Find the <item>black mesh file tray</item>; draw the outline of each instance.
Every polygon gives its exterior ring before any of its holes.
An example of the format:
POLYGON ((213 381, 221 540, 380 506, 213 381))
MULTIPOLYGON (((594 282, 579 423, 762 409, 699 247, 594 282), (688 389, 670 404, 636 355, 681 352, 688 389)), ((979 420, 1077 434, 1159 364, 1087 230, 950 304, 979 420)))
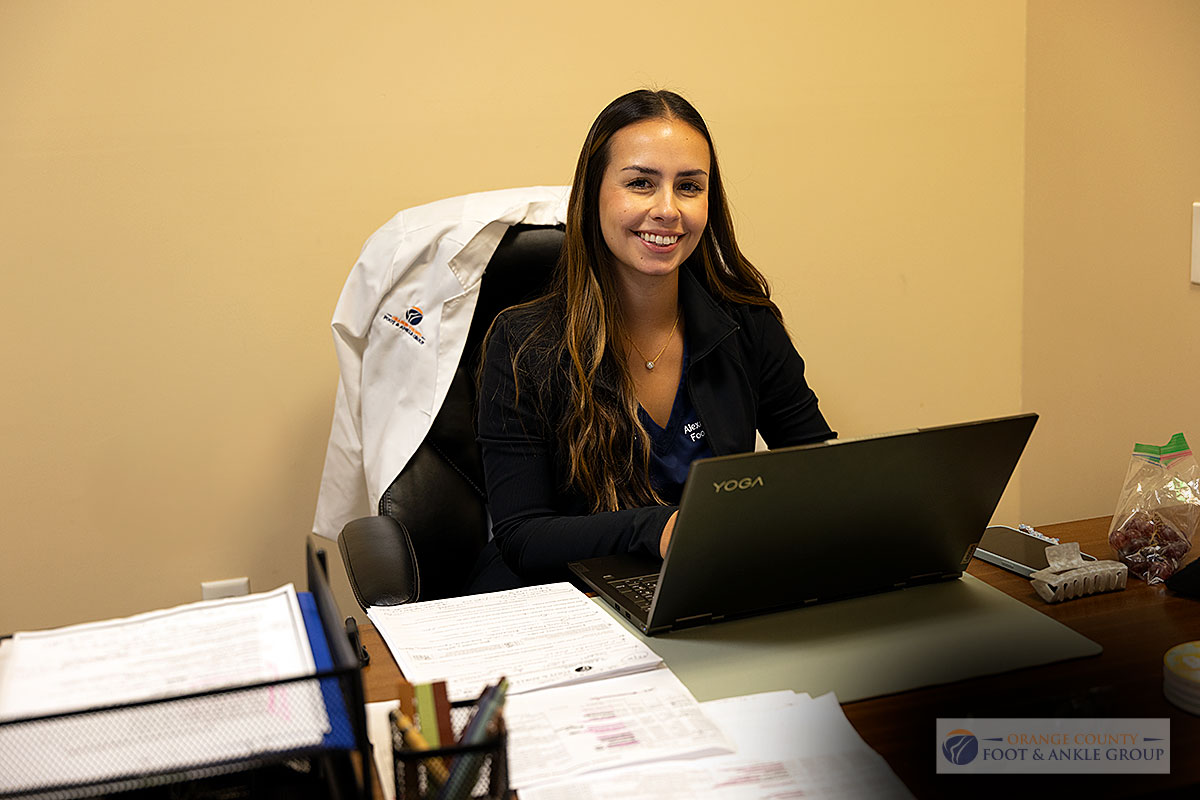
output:
POLYGON ((197 780, 284 764, 280 777, 292 777, 298 786, 326 776, 332 763, 356 748, 356 738, 344 699, 353 695, 354 671, 344 670, 307 677, 123 705, 0 723, 0 797, 35 797, 58 798, 88 797, 197 780))
POLYGON ((123 798, 362 798, 368 796, 371 763, 366 735, 361 675, 356 655, 339 622, 325 578, 323 554, 309 550, 309 587, 330 647, 316 674, 45 716, 0 721, 0 798, 80 798, 119 794, 123 798))

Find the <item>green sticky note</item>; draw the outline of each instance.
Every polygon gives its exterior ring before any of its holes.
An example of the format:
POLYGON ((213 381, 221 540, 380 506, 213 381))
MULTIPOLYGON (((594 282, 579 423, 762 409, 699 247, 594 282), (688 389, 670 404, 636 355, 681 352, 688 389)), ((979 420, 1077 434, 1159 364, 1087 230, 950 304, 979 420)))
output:
POLYGON ((425 683, 414 685, 416 709, 422 734, 431 748, 440 748, 442 737, 439 730, 437 709, 432 684, 425 683))

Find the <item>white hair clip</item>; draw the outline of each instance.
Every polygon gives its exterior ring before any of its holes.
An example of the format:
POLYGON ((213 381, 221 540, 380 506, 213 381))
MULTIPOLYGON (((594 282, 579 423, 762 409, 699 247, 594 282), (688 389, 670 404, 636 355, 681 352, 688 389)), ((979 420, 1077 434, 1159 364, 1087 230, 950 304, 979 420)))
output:
POLYGON ((1098 561, 1086 561, 1081 558, 1078 542, 1050 545, 1045 549, 1049 566, 1030 575, 1034 589, 1043 600, 1053 603, 1093 594, 1124 589, 1126 585, 1128 569, 1124 563, 1110 560, 1098 561))

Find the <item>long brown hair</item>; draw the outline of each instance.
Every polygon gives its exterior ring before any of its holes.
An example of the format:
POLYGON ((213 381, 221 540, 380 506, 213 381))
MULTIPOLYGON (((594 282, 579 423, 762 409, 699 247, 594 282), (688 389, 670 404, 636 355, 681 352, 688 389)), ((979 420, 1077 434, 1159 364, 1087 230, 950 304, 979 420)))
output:
POLYGON ((680 120, 700 132, 708 143, 711 157, 708 191, 709 212, 706 232, 685 264, 718 301, 766 306, 779 316, 765 279, 738 248, 710 132, 700 114, 687 100, 672 91, 640 90, 618 97, 599 114, 586 137, 576 167, 569 201, 564 243, 551 293, 528 307, 539 310, 537 323, 513 352, 514 377, 532 379, 544 399, 551 392, 563 395, 543 408, 555 408, 553 423, 561 453, 566 455, 565 487, 580 492, 595 512, 662 503, 649 480, 650 440, 639 418, 633 381, 616 342, 622 322, 613 273, 614 258, 604 241, 599 212, 600 185, 609 163, 611 138, 624 127, 649 119, 680 120), (538 366, 521 363, 527 354, 538 366))

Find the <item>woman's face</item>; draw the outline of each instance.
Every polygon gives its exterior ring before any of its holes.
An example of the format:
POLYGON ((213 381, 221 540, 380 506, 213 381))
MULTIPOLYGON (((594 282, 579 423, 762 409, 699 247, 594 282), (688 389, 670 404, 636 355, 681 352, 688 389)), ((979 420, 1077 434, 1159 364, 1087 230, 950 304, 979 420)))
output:
POLYGON ((678 120, 654 119, 631 124, 615 133, 609 143, 609 159, 599 191, 600 226, 606 243, 622 270, 649 276, 673 274, 695 249, 707 223, 710 150, 704 135, 689 125, 678 120))

